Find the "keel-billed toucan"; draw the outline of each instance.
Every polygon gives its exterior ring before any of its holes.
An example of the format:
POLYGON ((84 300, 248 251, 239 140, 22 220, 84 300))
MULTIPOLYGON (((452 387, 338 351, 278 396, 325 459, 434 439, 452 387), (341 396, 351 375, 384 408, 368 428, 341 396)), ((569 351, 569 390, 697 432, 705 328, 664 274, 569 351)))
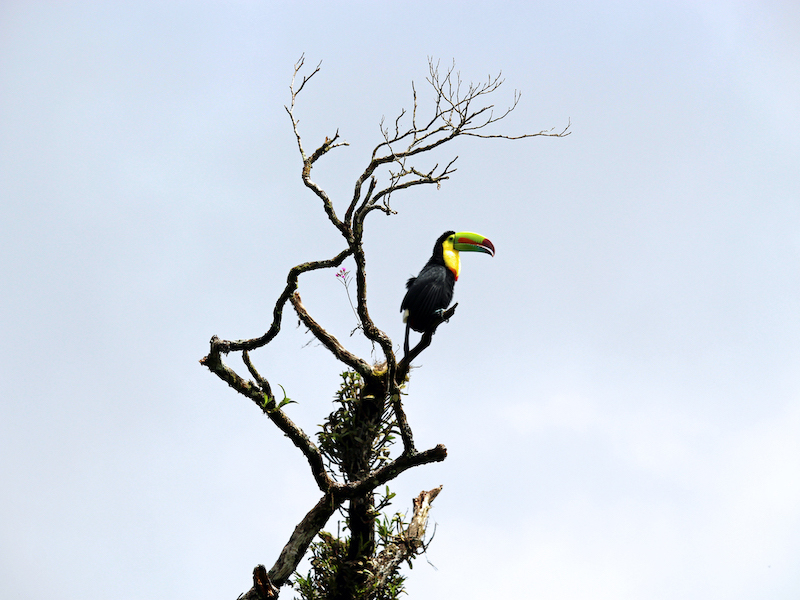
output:
POLYGON ((434 247, 432 255, 417 277, 410 278, 407 283, 407 292, 401 304, 401 310, 406 326, 404 350, 408 355, 409 329, 423 333, 435 330, 442 320, 442 314, 451 302, 455 283, 460 273, 460 251, 469 251, 482 252, 494 256, 495 249, 490 240, 476 233, 447 231, 439 237, 434 247))

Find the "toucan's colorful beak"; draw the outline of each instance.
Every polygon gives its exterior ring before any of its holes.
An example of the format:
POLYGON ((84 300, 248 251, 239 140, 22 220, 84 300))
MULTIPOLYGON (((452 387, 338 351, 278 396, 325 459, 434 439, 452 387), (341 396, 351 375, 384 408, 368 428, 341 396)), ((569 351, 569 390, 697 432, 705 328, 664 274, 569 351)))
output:
POLYGON ((486 253, 494 257, 495 249, 491 241, 483 236, 473 232, 456 232, 453 247, 457 251, 470 251, 486 253))

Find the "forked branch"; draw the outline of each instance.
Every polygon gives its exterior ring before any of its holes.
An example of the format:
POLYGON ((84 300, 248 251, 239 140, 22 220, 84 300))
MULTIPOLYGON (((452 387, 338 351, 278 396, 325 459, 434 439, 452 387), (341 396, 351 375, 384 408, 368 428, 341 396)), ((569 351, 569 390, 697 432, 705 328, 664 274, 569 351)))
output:
POLYGON ((432 502, 442 490, 442 485, 429 491, 423 491, 413 501, 413 514, 409 525, 394 538, 376 558, 373 564, 372 575, 369 582, 369 587, 374 590, 380 590, 396 570, 404 561, 409 561, 425 547, 425 538, 428 520, 428 514, 432 507, 432 502))

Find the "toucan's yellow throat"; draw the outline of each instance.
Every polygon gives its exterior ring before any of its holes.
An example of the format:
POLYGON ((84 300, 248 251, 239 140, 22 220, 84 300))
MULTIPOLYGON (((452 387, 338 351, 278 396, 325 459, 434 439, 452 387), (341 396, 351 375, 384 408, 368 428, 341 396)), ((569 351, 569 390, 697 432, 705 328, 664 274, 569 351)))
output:
POLYGON ((457 281, 460 273, 460 252, 454 248, 454 236, 449 236, 443 243, 443 258, 445 265, 453 274, 457 281))

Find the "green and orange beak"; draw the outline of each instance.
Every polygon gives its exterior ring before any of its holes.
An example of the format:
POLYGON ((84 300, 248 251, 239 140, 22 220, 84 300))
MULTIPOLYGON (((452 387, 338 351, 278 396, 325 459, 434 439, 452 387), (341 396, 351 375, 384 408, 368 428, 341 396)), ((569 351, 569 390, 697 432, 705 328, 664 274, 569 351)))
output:
POLYGON ((489 254, 490 256, 494 256, 495 250, 494 246, 490 240, 476 232, 456 232, 454 236, 453 246, 454 250, 463 251, 480 252, 489 254))

